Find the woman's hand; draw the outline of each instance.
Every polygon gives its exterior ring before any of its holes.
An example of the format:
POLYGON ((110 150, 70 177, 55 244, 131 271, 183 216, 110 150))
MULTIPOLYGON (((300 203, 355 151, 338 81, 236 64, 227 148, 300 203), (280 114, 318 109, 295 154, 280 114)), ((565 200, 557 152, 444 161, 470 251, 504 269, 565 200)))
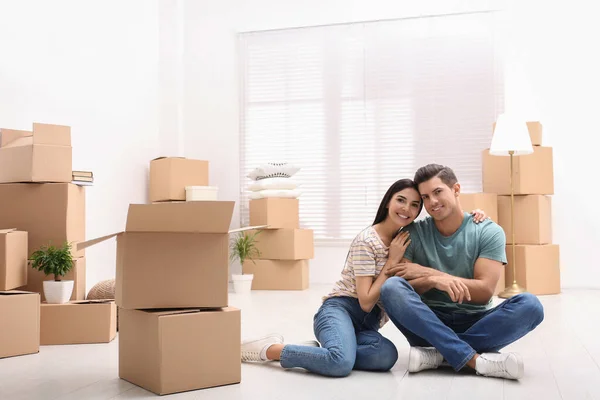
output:
POLYGON ((471 211, 470 215, 471 214, 474 216, 473 219, 475 223, 479 223, 484 221, 484 220, 490 218, 486 215, 485 211, 478 209, 474 209, 476 210, 471 211))
POLYGON ((388 257, 394 264, 399 263, 402 259, 409 244, 410 244, 409 231, 403 231, 395 237, 392 241, 390 245, 388 257))

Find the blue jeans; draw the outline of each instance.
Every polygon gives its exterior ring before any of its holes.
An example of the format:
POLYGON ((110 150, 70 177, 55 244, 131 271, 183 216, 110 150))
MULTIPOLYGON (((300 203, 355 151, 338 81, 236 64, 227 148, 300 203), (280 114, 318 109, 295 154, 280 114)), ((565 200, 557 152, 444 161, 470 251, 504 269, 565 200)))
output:
POLYGON ((321 375, 335 377, 346 377, 353 369, 371 371, 389 371, 395 364, 398 357, 397 349, 391 341, 383 337, 379 332, 380 309, 376 305, 371 312, 367 313, 362 310, 357 299, 349 297, 333 297, 325 300, 314 317, 314 334, 323 347, 314 347, 294 345, 285 345, 281 353, 280 362, 282 367, 287 368, 300 367, 321 375))
POLYGON ((477 313, 451 313, 429 307, 422 301, 420 296, 404 278, 392 277, 385 282, 381 290, 381 300, 387 313, 394 324, 404 335, 411 346, 428 347, 435 347, 456 371, 461 370, 476 353, 496 352, 527 334, 540 324, 544 317, 543 308, 537 297, 528 293, 516 295, 494 308, 477 313))

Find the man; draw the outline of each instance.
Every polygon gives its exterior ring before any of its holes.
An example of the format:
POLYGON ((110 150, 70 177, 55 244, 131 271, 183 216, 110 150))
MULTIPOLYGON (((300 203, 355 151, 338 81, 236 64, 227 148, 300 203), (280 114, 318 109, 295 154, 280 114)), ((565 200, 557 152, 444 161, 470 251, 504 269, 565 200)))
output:
POLYGON ((462 211, 459 200, 460 186, 453 171, 446 166, 431 164, 418 169, 414 177, 426 209, 431 216, 408 226, 411 242, 400 264, 387 271, 389 278, 381 288, 381 299, 387 313, 392 321, 404 334, 411 345, 408 369, 410 373, 439 367, 445 360, 457 371, 467 366, 475 370, 478 375, 520 380, 524 372, 522 357, 514 353, 500 354, 499 350, 530 332, 543 321, 543 308, 537 297, 528 293, 517 295, 492 308, 491 299, 507 261, 505 249, 506 241, 502 228, 490 219, 476 225, 469 214, 462 211))

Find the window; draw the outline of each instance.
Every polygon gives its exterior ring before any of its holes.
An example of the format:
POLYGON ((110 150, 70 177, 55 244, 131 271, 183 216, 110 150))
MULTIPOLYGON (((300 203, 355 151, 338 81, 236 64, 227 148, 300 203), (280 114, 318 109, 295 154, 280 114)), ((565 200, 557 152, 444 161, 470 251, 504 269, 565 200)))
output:
POLYGON ((490 145, 492 124, 503 108, 503 84, 494 12, 479 13, 248 33, 240 34, 241 90, 241 226, 248 225, 248 173, 260 163, 287 161, 303 167, 296 177, 301 184, 300 209, 301 227, 313 229, 316 239, 350 240, 363 228, 372 222, 382 196, 396 179, 413 177, 418 166, 433 162, 449 165, 456 171, 464 192, 481 191, 481 152, 490 145))

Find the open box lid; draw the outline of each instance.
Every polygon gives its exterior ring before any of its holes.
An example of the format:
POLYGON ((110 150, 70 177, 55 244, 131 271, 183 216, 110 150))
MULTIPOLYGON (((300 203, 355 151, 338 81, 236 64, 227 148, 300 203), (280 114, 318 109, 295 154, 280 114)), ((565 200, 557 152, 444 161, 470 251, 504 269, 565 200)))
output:
POLYGON ((0 234, 7 234, 13 232, 17 230, 16 228, 10 228, 8 229, 0 229, 0 234))
POLYGON ((31 294, 39 295, 39 293, 35 292, 24 291, 18 290, 10 290, 8 291, 0 291, 0 296, 19 295, 33 295, 31 294))
POLYGON ((33 123, 33 131, 29 131, 6 129, 1 129, 1 140, 0 147, 15 147, 38 144, 43 145, 71 146, 71 130, 69 126, 58 125, 38 123, 33 123))

